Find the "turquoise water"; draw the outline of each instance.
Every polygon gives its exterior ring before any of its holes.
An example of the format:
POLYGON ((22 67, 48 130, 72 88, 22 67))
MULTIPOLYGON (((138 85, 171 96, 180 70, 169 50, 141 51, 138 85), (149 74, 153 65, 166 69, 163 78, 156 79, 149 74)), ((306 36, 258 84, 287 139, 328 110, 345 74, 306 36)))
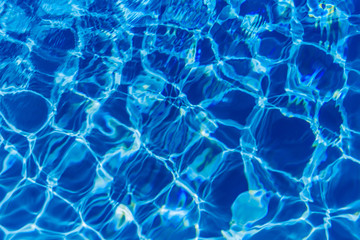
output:
POLYGON ((319 1, 315 0, 163 0, 41 0, 0 0, 0 239, 130 239, 178 240, 197 239, 291 240, 308 239, 352 240, 360 237, 360 2, 340 0, 319 1))

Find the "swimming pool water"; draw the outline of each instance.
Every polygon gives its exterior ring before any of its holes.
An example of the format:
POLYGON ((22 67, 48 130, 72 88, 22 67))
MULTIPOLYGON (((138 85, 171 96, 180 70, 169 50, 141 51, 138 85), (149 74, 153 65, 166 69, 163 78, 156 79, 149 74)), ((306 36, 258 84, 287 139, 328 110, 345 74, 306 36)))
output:
POLYGON ((132 0, 0 0, 0 239, 130 239, 178 240, 197 239, 291 240, 308 239, 352 240, 360 237, 360 2, 356 0, 132 0))

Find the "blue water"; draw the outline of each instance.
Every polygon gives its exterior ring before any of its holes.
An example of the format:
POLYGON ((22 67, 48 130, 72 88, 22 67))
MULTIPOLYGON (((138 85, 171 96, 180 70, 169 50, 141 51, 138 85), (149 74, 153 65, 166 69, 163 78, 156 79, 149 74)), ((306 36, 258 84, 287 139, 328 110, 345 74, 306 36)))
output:
POLYGON ((345 240, 360 239, 360 2, 355 0, 119 0, 0 0, 0 239, 18 240, 33 239, 55 240, 62 239, 123 239, 186 240, 190 239, 269 240, 345 240))

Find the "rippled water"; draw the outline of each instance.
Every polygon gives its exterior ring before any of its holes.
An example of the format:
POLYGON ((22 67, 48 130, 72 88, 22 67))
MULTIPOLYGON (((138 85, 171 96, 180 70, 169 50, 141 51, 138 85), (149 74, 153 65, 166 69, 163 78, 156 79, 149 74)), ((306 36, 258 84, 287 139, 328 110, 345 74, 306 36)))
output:
POLYGON ((152 239, 157 240, 218 239, 273 240, 326 239, 343 240, 360 238, 360 2, 356 0, 192 0, 41 0, 0 0, 0 239, 152 239))

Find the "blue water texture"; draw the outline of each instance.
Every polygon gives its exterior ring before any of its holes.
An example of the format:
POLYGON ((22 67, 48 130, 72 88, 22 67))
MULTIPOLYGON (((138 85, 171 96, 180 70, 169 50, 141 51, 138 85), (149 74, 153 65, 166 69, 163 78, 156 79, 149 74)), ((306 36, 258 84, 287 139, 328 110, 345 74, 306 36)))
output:
POLYGON ((360 0, 40 0, 0 0, 0 240, 79 240, 83 239, 98 240, 206 240, 349 240, 360 239, 360 0))

